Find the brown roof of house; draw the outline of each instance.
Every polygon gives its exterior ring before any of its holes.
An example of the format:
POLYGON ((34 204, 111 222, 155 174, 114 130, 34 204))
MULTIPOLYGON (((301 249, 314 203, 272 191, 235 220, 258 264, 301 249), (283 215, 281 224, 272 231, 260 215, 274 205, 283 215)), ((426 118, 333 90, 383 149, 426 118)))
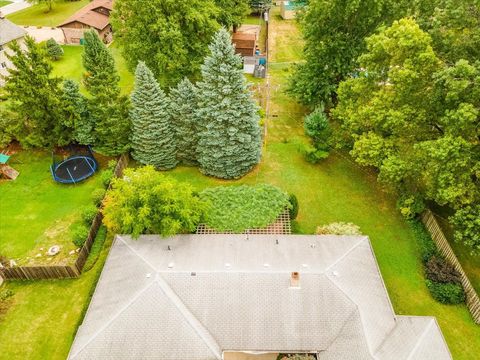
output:
POLYGON ((66 21, 59 25, 61 27, 68 27, 67 25, 75 22, 79 22, 100 30, 104 29, 110 22, 108 16, 94 10, 102 7, 112 11, 114 0, 95 0, 90 3, 81 9, 69 18, 66 21))
POLYGON ((255 34, 247 33, 243 33, 237 32, 232 35, 232 41, 235 45, 237 49, 252 49, 255 47, 256 41, 256 36, 255 34))

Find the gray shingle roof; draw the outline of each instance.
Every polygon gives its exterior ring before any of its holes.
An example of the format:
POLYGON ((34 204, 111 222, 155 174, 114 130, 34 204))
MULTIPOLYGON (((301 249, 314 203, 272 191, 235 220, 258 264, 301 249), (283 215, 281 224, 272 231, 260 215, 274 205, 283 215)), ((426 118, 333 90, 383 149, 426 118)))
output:
POLYGON ((6 44, 12 41, 23 37, 26 35, 26 31, 22 28, 16 25, 7 19, 5 18, 0 18, 0 45, 6 44))
POLYGON ((220 359, 223 351, 260 351, 287 352, 316 351, 320 359, 415 359, 452 359, 434 319, 427 317, 395 317, 367 237, 344 236, 206 235, 182 235, 167 239, 145 235, 136 240, 118 235, 111 250, 84 321, 79 329, 69 355, 71 360, 92 359, 172 359, 197 360, 220 359), (290 287, 291 271, 300 272, 300 288, 290 287))

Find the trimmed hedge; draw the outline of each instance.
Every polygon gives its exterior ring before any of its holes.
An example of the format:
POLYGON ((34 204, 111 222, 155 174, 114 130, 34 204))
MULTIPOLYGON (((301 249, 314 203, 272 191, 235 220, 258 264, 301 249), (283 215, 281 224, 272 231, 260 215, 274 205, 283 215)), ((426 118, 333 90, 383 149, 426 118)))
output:
POLYGON ((427 279, 439 283, 453 283, 461 285, 461 277, 459 272, 449 263, 442 258, 437 256, 432 256, 429 261, 425 265, 425 270, 427 279))
POLYGON ((297 197, 293 194, 289 194, 289 202, 291 206, 291 207, 289 210, 290 218, 291 220, 295 220, 297 218, 299 209, 299 205, 297 197))
POLYGON ((72 233, 72 238, 73 238, 72 242, 78 247, 82 247, 86 240, 88 236, 89 230, 86 226, 82 224, 78 224, 73 228, 72 233))
POLYGON ((285 208, 291 209, 292 205, 290 204, 288 195, 277 187, 266 184, 251 186, 244 185, 238 186, 225 186, 210 188, 206 189, 199 194, 201 199, 209 204, 209 208, 206 213, 204 220, 207 226, 218 231, 231 231, 239 233, 248 229, 261 228, 273 223, 279 215, 283 212, 285 208))
POLYGON ((92 222, 96 215, 97 215, 98 211, 97 207, 93 205, 89 205, 82 210, 82 214, 81 215, 83 223, 87 226, 91 226, 92 222))
POLYGON ((438 301, 444 304, 459 304, 465 302, 465 294, 462 286, 458 284, 454 283, 440 283, 429 280, 426 280, 426 284, 433 298, 438 301))

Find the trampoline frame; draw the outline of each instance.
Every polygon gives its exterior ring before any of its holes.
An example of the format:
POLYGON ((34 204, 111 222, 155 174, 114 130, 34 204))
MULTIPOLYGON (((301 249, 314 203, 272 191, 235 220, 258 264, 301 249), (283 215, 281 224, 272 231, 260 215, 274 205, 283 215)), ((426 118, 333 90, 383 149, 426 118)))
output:
POLYGON ((58 163, 56 163, 52 152, 52 164, 50 167, 50 169, 53 179, 57 182, 65 184, 75 184, 84 180, 92 176, 96 172, 98 168, 98 164, 92 152, 90 147, 88 147, 89 155, 74 155, 70 156, 62 161, 58 163), (68 167, 65 168, 70 178, 68 179, 61 177, 57 176, 57 172, 60 167, 73 160, 81 160, 83 159, 90 169, 90 171, 83 175, 79 177, 75 178, 70 171, 68 167))

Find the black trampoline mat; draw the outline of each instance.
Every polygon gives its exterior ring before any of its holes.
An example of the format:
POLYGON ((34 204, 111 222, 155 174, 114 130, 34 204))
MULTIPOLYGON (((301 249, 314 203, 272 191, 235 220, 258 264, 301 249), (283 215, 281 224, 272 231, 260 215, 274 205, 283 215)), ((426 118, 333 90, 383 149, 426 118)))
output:
POLYGON ((91 175, 95 172, 91 169, 95 167, 93 159, 85 157, 74 157, 66 160, 58 165, 55 170, 55 176, 61 180, 72 181, 72 177, 74 181, 82 179, 91 175), (90 165, 86 162, 90 160, 90 165))

